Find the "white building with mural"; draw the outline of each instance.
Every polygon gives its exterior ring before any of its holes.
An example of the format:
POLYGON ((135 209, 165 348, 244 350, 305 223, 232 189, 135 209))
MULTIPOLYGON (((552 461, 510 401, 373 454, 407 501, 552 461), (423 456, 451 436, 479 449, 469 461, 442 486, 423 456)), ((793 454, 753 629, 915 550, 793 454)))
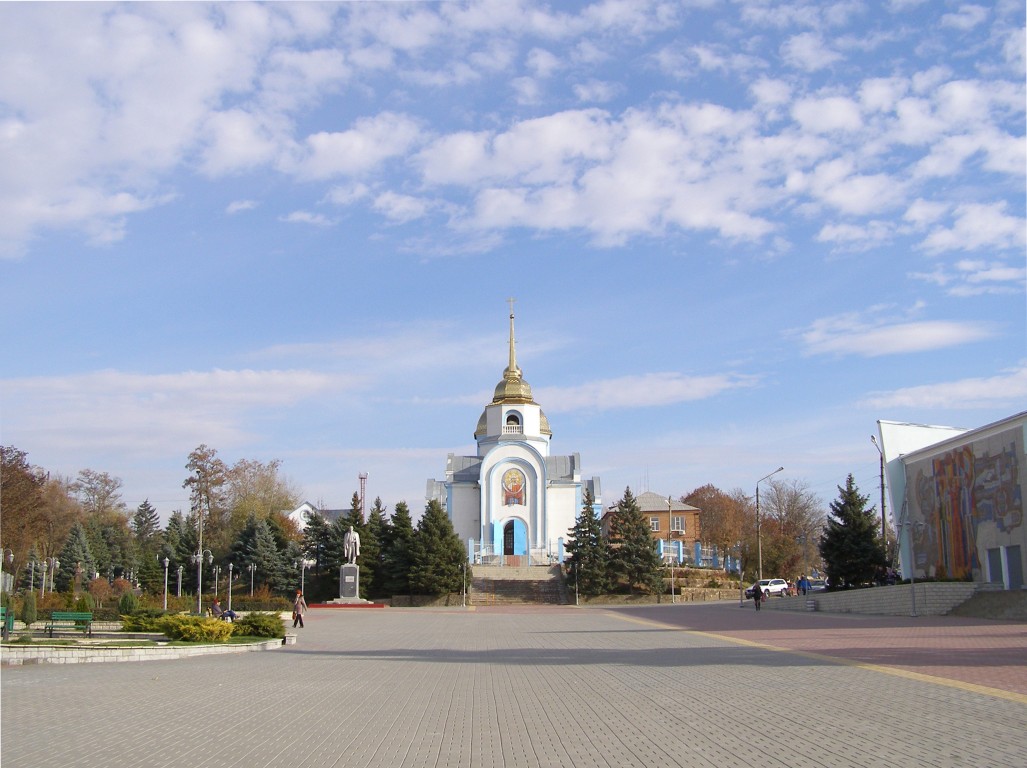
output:
POLYGON ((445 480, 428 480, 426 499, 438 501, 444 506, 458 535, 468 544, 469 559, 475 562, 521 565, 550 563, 562 559, 563 544, 582 509, 584 490, 590 490, 598 513, 602 508, 599 478, 582 479, 580 454, 550 455, 552 433, 548 419, 532 395, 531 388, 517 365, 514 330, 514 315, 512 309, 509 318, 509 362, 489 404, 485 406, 474 432, 478 452, 473 456, 448 455, 445 480))
POLYGON ((1024 478, 1027 411, 971 431, 879 420, 893 520, 899 535, 902 576, 965 579, 1010 589, 1023 589, 1027 546, 1027 528, 1024 524, 1024 478))

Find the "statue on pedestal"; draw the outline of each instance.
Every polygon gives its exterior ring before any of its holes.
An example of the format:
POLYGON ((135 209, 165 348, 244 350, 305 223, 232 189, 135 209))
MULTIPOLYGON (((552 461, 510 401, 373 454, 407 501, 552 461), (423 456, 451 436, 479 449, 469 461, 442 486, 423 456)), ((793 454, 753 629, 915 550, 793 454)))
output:
POLYGON ((344 535, 343 541, 344 549, 344 556, 348 564, 355 564, 356 560, 360 553, 360 538, 358 534, 351 525, 348 530, 344 535))

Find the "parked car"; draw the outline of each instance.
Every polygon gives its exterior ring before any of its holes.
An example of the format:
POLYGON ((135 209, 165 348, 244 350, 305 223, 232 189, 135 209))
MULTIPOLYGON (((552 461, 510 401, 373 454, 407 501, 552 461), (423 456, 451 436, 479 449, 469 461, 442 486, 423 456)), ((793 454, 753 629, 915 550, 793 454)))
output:
POLYGON ((809 579, 808 582, 809 582, 808 591, 813 592, 826 591, 827 587, 825 579, 809 579))
MULTIPOLYGON (((783 579, 761 579, 759 584, 765 599, 775 594, 781 597, 786 596, 788 589, 788 583, 783 579)), ((746 589, 745 594, 747 598, 752 599, 754 585, 746 589)))

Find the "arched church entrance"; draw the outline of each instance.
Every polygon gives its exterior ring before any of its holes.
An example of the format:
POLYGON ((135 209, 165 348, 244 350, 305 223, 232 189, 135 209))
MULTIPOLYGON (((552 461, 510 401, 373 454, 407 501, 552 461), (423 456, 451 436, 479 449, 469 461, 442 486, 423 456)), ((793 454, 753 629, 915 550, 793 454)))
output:
MULTIPOLYGON (((503 526, 503 554, 506 559, 524 557, 526 562, 528 552, 527 545, 527 528, 524 522, 518 519, 511 519, 503 526)), ((515 561, 511 561, 512 565, 519 564, 515 561)))

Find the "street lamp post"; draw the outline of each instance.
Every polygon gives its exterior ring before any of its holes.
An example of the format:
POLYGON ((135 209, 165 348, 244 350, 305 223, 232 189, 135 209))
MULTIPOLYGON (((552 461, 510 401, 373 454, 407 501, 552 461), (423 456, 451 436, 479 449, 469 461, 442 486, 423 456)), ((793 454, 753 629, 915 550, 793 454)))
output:
POLYGON ((227 589, 228 593, 228 610, 231 611, 232 603, 232 576, 234 565, 230 562, 227 567, 228 569, 228 585, 227 589))
POLYGON ((181 598, 182 590, 182 579, 183 575, 184 565, 179 565, 177 571, 177 597, 181 598))
POLYGON ((896 525, 900 530, 905 527, 909 540, 909 574, 911 593, 911 616, 918 617, 915 593, 915 568, 916 558, 913 535, 914 529, 919 528, 922 530, 924 524, 920 522, 915 523, 907 519, 896 525))
POLYGON ((301 573, 301 581, 300 590, 305 594, 305 570, 311 567, 312 562, 302 558, 298 561, 294 562, 294 567, 300 569, 301 573))
POLYGON ((761 523, 759 499, 759 484, 765 480, 784 470, 783 466, 756 481, 756 516, 757 532, 758 554, 758 580, 762 580, 762 551, 761 528, 761 523))
POLYGON ((250 573, 251 578, 250 593, 250 597, 253 598, 254 586, 254 576, 256 568, 255 564, 251 563, 247 566, 250 573))
POLYGON ((875 436, 871 435, 871 440, 880 455, 880 478, 881 500, 881 518, 882 546, 887 548, 886 522, 885 507, 885 462, 883 452, 875 436))
MULTIPOLYGON (((13 563, 14 559, 14 554, 12 550, 8 548, 3 550, 4 558, 8 563, 13 563)), ((13 594, 14 580, 14 575, 12 572, 11 576, 12 582, 12 589, 10 590, 13 594)), ((2 587, 2 583, 0 583, 0 587, 2 587)), ((1 578, 0 582, 2 582, 1 578)))
POLYGON ((164 567, 164 587, 163 610, 167 612, 168 596, 168 570, 170 562, 169 558, 165 557, 162 562, 164 567))
POLYGON ((219 579, 221 571, 222 570, 220 564, 216 564, 213 569, 214 571, 215 583, 214 594, 216 597, 219 593, 219 579))
POLYGON ((42 576, 41 583, 41 587, 40 598, 41 600, 45 597, 46 579, 48 568, 48 560, 44 558, 41 564, 42 576))
POLYGON ((742 542, 740 541, 736 543, 736 547, 738 554, 737 564, 739 585, 739 608, 744 607, 744 587, 743 582, 744 574, 742 566, 742 542))
POLYGON ((200 550, 191 556, 193 563, 197 565, 197 615, 202 615, 202 566, 205 555, 209 564, 213 563, 213 556, 210 550, 200 550))

